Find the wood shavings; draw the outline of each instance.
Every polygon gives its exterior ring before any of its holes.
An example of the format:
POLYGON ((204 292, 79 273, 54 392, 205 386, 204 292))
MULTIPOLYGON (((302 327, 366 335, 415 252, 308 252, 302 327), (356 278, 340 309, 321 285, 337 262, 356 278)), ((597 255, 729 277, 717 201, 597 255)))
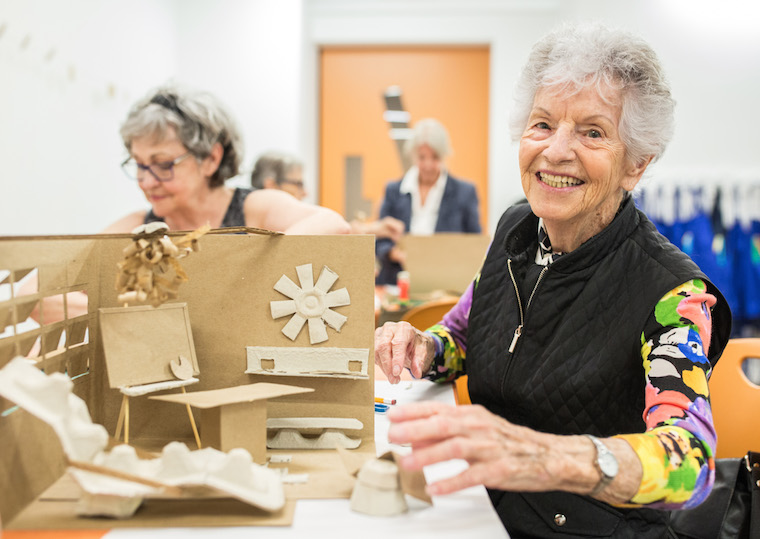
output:
POLYGON ((168 226, 162 222, 153 222, 138 227, 132 231, 134 241, 123 250, 124 259, 118 263, 118 271, 115 287, 118 293, 118 300, 125 304, 137 302, 147 302, 156 307, 171 299, 177 298, 179 285, 190 279, 181 266, 178 260, 199 249, 198 239, 210 230, 210 226, 206 225, 174 241, 167 236, 168 226))

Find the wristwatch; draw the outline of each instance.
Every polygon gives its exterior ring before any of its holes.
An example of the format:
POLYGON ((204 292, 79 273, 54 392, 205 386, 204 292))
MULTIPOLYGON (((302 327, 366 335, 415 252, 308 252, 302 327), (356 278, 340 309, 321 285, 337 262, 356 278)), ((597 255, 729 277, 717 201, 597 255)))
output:
POLYGON ((589 495, 593 497, 600 493, 617 475, 619 468, 618 462, 615 456, 607 447, 603 442, 593 435, 588 434, 584 435, 589 438, 594 444, 597 453, 595 463, 596 467, 601 473, 601 478, 589 495))

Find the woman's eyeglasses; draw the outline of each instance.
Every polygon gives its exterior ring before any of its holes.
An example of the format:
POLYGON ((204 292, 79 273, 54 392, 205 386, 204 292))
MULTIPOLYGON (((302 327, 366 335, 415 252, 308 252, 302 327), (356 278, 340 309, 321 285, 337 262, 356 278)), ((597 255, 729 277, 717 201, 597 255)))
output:
POLYGON ((303 180, 283 179, 279 183, 285 184, 292 185, 298 188, 302 189, 304 188, 304 184, 303 180))
POLYGON ((174 167, 192 154, 189 151, 170 161, 155 163, 151 165, 144 165, 137 163, 133 157, 130 157, 120 165, 128 177, 141 181, 141 175, 148 171, 158 182, 166 182, 171 181, 174 177, 174 167))

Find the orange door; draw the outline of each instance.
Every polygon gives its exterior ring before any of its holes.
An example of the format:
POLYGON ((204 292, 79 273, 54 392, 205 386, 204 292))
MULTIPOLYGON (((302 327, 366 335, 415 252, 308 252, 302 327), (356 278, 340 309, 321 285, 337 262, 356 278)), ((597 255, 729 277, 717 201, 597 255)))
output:
POLYGON ((447 160, 448 169, 453 176, 469 180, 476 185, 480 201, 481 225, 487 231, 488 157, 489 49, 481 46, 439 46, 435 47, 326 47, 321 50, 320 136, 319 203, 353 219, 356 215, 347 215, 346 200, 357 198, 350 193, 358 191, 371 217, 377 216, 387 182, 401 177, 404 172, 395 142, 389 137, 389 125, 383 115, 385 108, 384 93, 391 85, 400 87, 403 108, 410 114, 410 125, 423 118, 434 117, 445 125, 451 137, 453 153, 447 160), (347 184, 347 178, 360 179, 360 185, 347 184))

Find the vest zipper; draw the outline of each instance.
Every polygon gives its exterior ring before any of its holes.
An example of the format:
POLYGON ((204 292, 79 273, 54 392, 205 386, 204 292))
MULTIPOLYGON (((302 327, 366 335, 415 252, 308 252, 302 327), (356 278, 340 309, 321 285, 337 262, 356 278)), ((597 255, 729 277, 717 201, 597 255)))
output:
MULTIPOLYGON (((518 302, 520 322, 515 331, 510 345, 508 350, 510 354, 514 352, 516 345, 521 335, 524 324, 524 313, 517 283, 512 270, 511 259, 508 259, 508 269, 518 302)), ((525 310, 529 308, 536 291, 543 277, 550 267, 546 266, 541 271, 538 277, 535 285, 528 299, 525 310)))

